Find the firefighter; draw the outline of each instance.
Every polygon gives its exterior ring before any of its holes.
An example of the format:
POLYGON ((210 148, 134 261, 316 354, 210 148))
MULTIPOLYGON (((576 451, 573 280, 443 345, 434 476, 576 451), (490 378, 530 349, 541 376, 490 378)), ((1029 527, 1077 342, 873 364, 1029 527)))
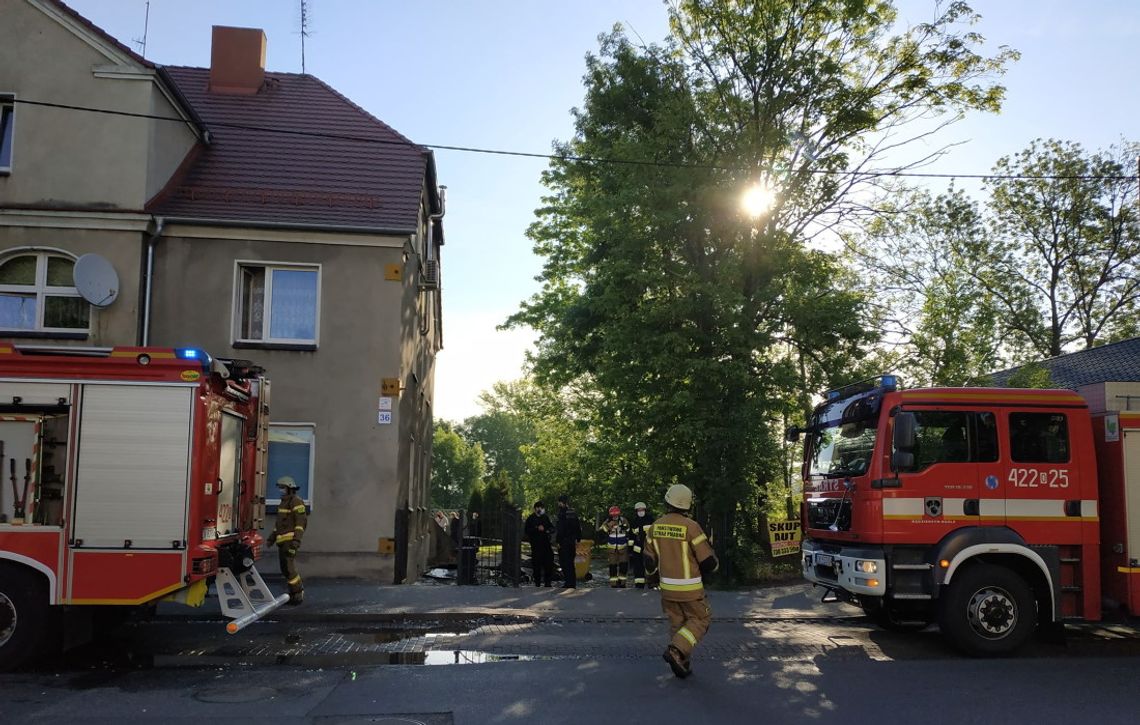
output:
POLYGON ((616 506, 611 506, 608 512, 610 517, 598 528, 606 534, 606 547, 608 555, 609 571, 609 583, 611 588, 625 588, 628 570, 629 544, 629 523, 621 514, 620 508, 616 506))
POLYGON ((692 503, 692 491, 684 485, 675 484, 668 489, 665 498, 667 513, 651 524, 645 551, 650 572, 659 572, 662 608, 669 620, 672 638, 663 656, 677 678, 687 677, 691 672, 691 657, 693 649, 709 628, 712 613, 706 601, 703 581, 718 568, 718 563, 707 537, 699 525, 687 515, 692 503))
POLYGON ((303 598, 303 582, 296 568, 295 558, 301 544, 301 540, 307 524, 307 511, 305 503, 297 494, 299 486, 291 476, 284 476, 278 479, 277 484, 282 493, 278 506, 274 533, 270 537, 269 544, 278 546, 280 570, 287 583, 290 597, 289 604, 294 605, 302 604, 303 598))
POLYGON ((646 586, 646 575, 644 554, 643 550, 646 544, 646 538, 654 517, 648 513, 646 503, 638 502, 634 505, 635 516, 631 522, 631 534, 629 542, 631 567, 633 572, 633 580, 636 588, 643 590, 646 586))

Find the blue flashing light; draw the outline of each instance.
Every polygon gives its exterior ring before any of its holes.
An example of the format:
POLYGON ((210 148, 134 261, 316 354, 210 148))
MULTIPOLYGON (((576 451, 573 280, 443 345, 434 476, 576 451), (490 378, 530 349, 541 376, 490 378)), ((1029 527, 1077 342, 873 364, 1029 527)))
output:
POLYGON ((827 396, 828 400, 834 400, 840 397, 840 390, 832 390, 827 392, 827 396))
POLYGON ((881 387, 886 390, 895 390, 898 386, 898 377, 895 375, 883 375, 881 379, 881 387))
POLYGON ((182 359, 199 359, 202 355, 201 351, 191 348, 175 349, 176 356, 182 359))

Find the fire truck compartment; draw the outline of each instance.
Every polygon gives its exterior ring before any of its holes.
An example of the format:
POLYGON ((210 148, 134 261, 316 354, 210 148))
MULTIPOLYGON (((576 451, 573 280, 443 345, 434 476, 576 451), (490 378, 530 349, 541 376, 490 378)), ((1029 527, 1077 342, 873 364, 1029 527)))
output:
POLYGON ((79 427, 82 444, 78 452, 73 537, 75 548, 166 549, 185 543, 192 416, 193 387, 143 384, 83 384, 79 427))

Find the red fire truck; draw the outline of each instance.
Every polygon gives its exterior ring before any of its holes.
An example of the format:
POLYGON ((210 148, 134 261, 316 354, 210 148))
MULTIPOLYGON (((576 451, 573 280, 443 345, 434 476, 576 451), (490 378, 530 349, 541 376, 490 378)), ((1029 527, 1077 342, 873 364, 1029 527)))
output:
POLYGON ((10 668, 49 648, 83 639, 98 619, 169 598, 196 606, 204 600, 209 583, 214 580, 231 633, 281 605, 288 596, 273 597, 253 566, 264 545, 259 531, 264 517, 269 386, 260 369, 246 361, 213 359, 202 350, 119 347, 112 349, 31 349, 0 342, 0 669, 10 668))
POLYGON ((831 392, 814 411, 806 428, 789 430, 789 441, 805 434, 802 570, 805 578, 826 589, 825 602, 838 599, 859 605, 884 628, 917 630, 935 622, 954 645, 975 656, 1015 651, 1041 626, 1060 632, 1066 619, 1100 620, 1104 602, 1134 616, 1140 614, 1140 414, 1105 410, 1103 394, 1085 399, 1075 391, 980 388, 899 390, 896 376, 886 376, 831 392))

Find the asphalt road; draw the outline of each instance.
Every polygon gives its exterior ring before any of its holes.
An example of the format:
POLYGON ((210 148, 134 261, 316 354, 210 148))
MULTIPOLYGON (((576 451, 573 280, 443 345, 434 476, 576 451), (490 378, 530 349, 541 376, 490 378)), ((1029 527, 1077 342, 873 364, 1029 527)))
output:
POLYGON ((323 622, 260 622, 235 636, 224 635, 220 622, 173 620, 129 623, 101 641, 30 671, 0 676, 0 722, 263 722, 582 723, 599 721, 748 723, 815 722, 840 718, 848 722, 965 723, 1137 722, 1134 699, 1140 631, 1125 625, 1071 626, 1066 644, 1035 642, 1016 658, 980 661, 961 657, 944 644, 936 630, 905 634, 883 632, 859 615, 812 618, 745 616, 717 620, 699 649, 692 678, 678 682, 659 657, 665 642, 664 623, 652 616, 588 616, 502 617, 451 615, 404 616, 386 621, 346 617, 323 622))

